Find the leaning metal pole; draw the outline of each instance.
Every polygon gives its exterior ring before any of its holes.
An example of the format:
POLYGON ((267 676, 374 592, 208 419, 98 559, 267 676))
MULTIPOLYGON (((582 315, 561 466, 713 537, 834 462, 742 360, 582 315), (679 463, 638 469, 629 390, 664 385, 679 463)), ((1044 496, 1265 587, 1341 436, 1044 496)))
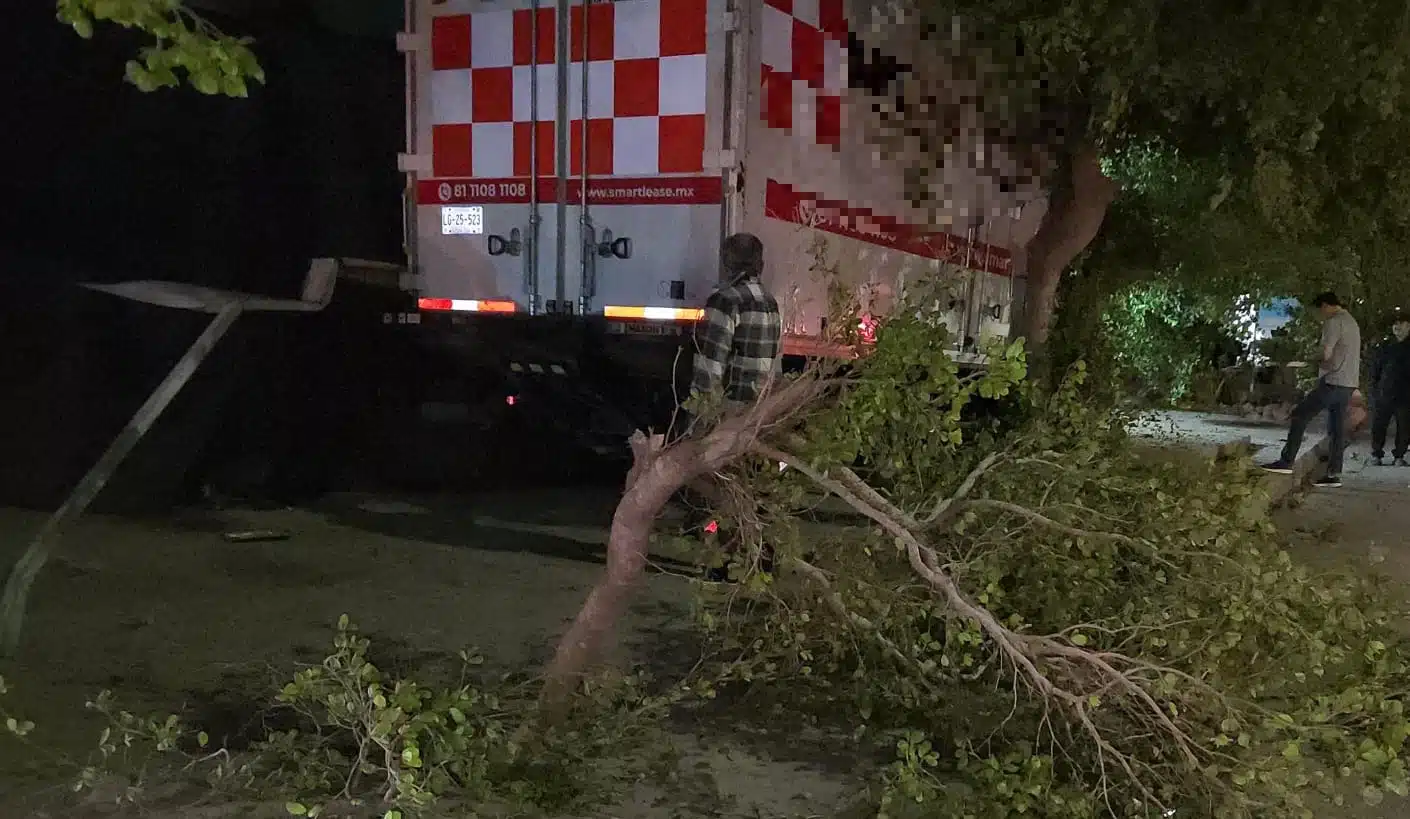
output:
POLYGON ((6 656, 13 656, 18 649, 29 590, 67 526, 83 514, 118 468, 189 380, 204 360, 244 311, 244 303, 236 301, 224 306, 149 397, 59 508, 45 523, 11 571, 0 601, 0 650, 6 656))

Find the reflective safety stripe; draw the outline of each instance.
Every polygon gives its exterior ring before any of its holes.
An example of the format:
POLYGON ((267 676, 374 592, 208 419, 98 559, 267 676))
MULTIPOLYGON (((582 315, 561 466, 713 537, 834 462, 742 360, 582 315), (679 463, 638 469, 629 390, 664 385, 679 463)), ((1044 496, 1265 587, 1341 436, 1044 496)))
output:
POLYGON ((419 309, 431 311, 479 312, 500 313, 513 313, 517 311, 517 305, 510 301, 421 298, 417 300, 419 309))
POLYGON ((699 321, 704 319, 704 309, 637 306, 607 306, 603 308, 603 313, 606 318, 625 319, 638 319, 680 321, 699 321))

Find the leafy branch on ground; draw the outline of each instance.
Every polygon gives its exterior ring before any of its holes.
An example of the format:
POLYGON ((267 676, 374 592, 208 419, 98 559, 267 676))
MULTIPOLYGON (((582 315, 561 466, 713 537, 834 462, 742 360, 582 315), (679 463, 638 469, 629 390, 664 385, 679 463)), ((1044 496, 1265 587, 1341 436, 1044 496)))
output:
MULTIPOLYGON (((91 760, 66 766, 76 771, 73 790, 99 792, 120 804, 141 805, 153 784, 186 781, 210 798, 238 801, 278 801, 293 816, 368 816, 408 819, 448 806, 510 814, 534 811, 557 813, 588 810, 609 801, 637 781, 660 778, 673 762, 668 743, 659 733, 658 719, 682 696, 683 687, 649 695, 645 676, 596 676, 588 694, 565 719, 549 727, 538 725, 536 681, 482 673, 480 656, 463 651, 460 678, 442 686, 389 676, 368 659, 370 643, 345 616, 338 624, 332 651, 321 663, 302 669, 269 700, 267 713, 253 716, 274 727, 238 748, 215 747, 208 735, 178 715, 142 716, 120 708, 113 693, 104 691, 87 704, 105 723, 91 760)), ((23 737, 35 726, 19 720, 11 732, 23 737)))
MULTIPOLYGON (((35 727, 33 722, 11 713, 5 709, 2 699, 0 701, 0 722, 3 726, 5 731, 14 737, 22 740, 28 737, 35 727)), ((3 677, 0 677, 0 699, 9 694, 8 685, 3 677)))
POLYGON ((877 783, 875 801, 883 816, 1055 817, 1197 815, 1228 817, 1311 816, 1320 794, 1336 801, 1352 782, 1368 801, 1406 792, 1404 695, 1410 687, 1392 599, 1372 580, 1321 574, 1292 562, 1260 508, 1258 485, 1245 461, 1223 460, 1196 467, 1162 461, 1131 447, 1123 414, 1092 398, 1080 362, 1053 392, 1024 383, 1022 347, 992 348, 987 371, 962 375, 927 323, 901 315, 883 328, 878 346, 836 392, 787 429, 758 437, 726 478, 752 502, 747 516, 720 524, 752 547, 737 559, 747 577, 766 541, 797 581, 745 584, 772 602, 740 618, 732 598, 706 613, 713 641, 738 686, 787 688, 789 702, 825 713, 854 712, 844 728, 892 747, 896 757, 877 783), (825 492, 867 523, 818 542, 801 535, 798 520, 825 492), (747 461, 787 464, 781 473, 747 461))

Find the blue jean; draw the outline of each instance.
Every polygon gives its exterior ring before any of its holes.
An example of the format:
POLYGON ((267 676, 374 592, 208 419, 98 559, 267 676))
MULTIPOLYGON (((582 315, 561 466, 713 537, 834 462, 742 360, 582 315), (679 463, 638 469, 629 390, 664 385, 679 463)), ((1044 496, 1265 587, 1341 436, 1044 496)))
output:
POLYGON ((1303 398, 1293 411, 1287 439, 1280 461, 1289 466, 1294 464, 1301 448, 1306 429, 1310 422, 1325 410, 1328 418, 1329 456, 1328 474, 1332 476, 1340 475, 1343 466, 1347 429, 1347 411, 1355 388, 1331 385, 1320 379, 1316 387, 1303 398))

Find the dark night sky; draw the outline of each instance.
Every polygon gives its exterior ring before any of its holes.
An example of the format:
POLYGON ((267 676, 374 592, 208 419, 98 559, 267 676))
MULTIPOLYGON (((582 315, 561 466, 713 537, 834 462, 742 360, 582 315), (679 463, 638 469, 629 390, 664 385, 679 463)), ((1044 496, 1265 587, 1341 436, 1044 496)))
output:
POLYGON ((393 45, 400 3, 341 4, 343 20, 301 3, 256 4, 279 11, 220 21, 227 30, 254 35, 270 83, 247 100, 210 99, 187 89, 143 94, 122 82, 122 64, 136 47, 133 38, 113 27, 101 27, 95 40, 85 42, 55 20, 50 2, 15 3, 7 29, 16 40, 5 49, 16 63, 4 86, 9 168, 5 174, 0 232, 6 250, 31 261, 8 269, 7 275, 79 276, 104 279, 157 276, 232 286, 283 289, 313 255, 354 255, 393 259, 399 247, 398 192, 395 157, 402 138, 401 61, 393 45))
MULTIPOLYGON (((208 99, 188 89, 143 94, 122 82, 123 65, 141 43, 118 29, 101 25, 94 40, 85 42, 55 19, 52 0, 28 0, 9 8, 0 60, 9 62, 0 91, 5 166, 0 176, 0 463, 26 467, 0 469, 0 503, 54 507, 201 329, 203 316, 130 303, 75 287, 76 282, 160 278, 283 295, 296 295, 309 259, 320 254, 399 260, 401 180, 394 161, 403 139, 403 62, 393 46, 402 8, 399 0, 320 0, 319 8, 297 0, 238 0, 253 7, 251 14, 217 21, 230 32, 253 35, 269 81, 248 100, 208 99)), ((353 426, 401 363, 374 363, 388 345, 376 338, 381 306, 359 306, 350 292, 325 314, 301 319, 250 317, 241 321, 115 479, 105 496, 121 508, 154 508, 175 498, 231 453, 266 452, 289 463, 318 466, 353 448, 353 426)))

